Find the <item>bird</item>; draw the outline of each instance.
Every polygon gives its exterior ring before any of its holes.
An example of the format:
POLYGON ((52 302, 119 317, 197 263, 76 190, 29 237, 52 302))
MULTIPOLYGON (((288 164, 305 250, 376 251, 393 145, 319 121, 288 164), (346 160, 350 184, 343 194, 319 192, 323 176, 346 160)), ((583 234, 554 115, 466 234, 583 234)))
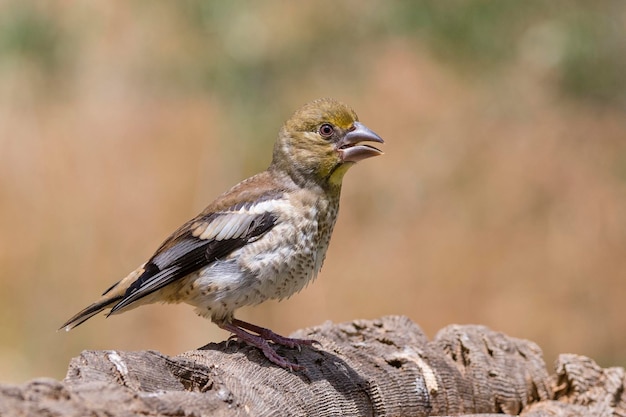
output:
POLYGON ((165 240, 151 257, 128 275, 108 288, 99 299, 70 318, 59 328, 68 331, 106 309, 109 317, 151 303, 187 303, 194 307, 197 314, 209 319, 219 327, 231 333, 231 337, 258 348, 271 363, 292 370, 301 370, 301 366, 278 354, 271 345, 279 345, 294 349, 313 345, 317 341, 284 337, 268 329, 234 318, 234 312, 240 307, 259 304, 267 300, 287 298, 301 290, 318 275, 324 261, 338 213, 342 180, 348 169, 360 161, 383 154, 373 143, 384 143, 382 138, 360 122, 355 112, 348 106, 332 98, 323 98, 309 102, 296 111, 283 125, 274 144, 271 163, 266 170, 244 180, 219 196, 199 214, 181 226, 165 240))

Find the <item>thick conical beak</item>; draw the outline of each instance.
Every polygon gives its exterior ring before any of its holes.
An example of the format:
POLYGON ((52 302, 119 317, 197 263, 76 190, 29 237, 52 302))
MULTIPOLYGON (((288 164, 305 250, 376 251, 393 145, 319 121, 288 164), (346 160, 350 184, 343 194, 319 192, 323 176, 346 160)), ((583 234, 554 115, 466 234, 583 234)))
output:
POLYGON ((359 122, 355 122, 352 128, 337 145, 337 148, 343 162, 357 162, 364 159, 384 154, 383 152, 372 146, 361 143, 364 142, 373 142, 384 143, 383 139, 364 125, 359 122))

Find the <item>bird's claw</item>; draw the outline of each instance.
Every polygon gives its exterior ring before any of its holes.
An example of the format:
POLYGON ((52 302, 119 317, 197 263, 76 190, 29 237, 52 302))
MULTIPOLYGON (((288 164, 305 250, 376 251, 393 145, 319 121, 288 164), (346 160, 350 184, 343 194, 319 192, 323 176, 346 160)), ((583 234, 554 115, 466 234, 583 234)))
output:
POLYGON ((268 342, 270 341, 277 345, 283 346, 289 348, 297 348, 300 352, 303 346, 312 346, 315 344, 320 345, 320 342, 315 340, 291 338, 285 337, 277 334, 268 329, 235 319, 231 322, 220 326, 233 333, 228 339, 227 344, 233 339, 237 339, 260 349, 268 360, 277 365, 292 371, 297 371, 305 369, 302 365, 292 363, 277 353, 268 342), (249 333, 246 329, 258 334, 249 333))
POLYGON ((302 346, 311 346, 314 344, 319 344, 319 342, 315 340, 291 338, 282 336, 268 329, 236 319, 232 319, 232 325, 240 329, 245 329, 258 334, 263 339, 274 342, 276 344, 290 348, 300 348, 302 346))
POLYGON ((289 338, 278 335, 274 333, 269 337, 264 337, 267 335, 260 335, 267 340, 269 340, 279 345, 289 348, 296 348, 301 351, 302 346, 312 346, 315 344, 320 344, 318 341, 314 340, 305 339, 289 338))
POLYGON ((300 371, 306 369, 304 366, 290 362, 285 358, 281 356, 273 349, 271 347, 266 341, 265 344, 267 346, 261 347, 261 349, 264 355, 269 361, 283 368, 288 369, 291 371, 300 371))

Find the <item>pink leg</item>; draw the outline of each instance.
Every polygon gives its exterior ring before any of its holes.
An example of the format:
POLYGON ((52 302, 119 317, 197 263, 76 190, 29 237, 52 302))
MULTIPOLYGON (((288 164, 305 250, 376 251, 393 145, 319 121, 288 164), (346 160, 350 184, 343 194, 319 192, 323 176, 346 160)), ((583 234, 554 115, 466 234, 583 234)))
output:
POLYGON ((303 366, 290 362, 278 354, 270 345, 268 341, 287 347, 300 349, 303 346, 310 346, 318 342, 314 340, 294 339, 281 336, 268 329, 245 322, 234 318, 231 323, 220 324, 219 327, 230 332, 239 339, 252 346, 259 348, 270 362, 287 369, 294 370, 301 370, 305 369, 303 366), (246 330, 259 334, 257 335, 250 333, 246 330))
POLYGON ((262 339, 269 340, 277 344, 290 348, 297 348, 300 350, 301 346, 311 346, 314 344, 319 344, 319 342, 315 340, 288 338, 275 333, 269 329, 265 328, 246 322, 233 318, 232 325, 257 333, 262 339))

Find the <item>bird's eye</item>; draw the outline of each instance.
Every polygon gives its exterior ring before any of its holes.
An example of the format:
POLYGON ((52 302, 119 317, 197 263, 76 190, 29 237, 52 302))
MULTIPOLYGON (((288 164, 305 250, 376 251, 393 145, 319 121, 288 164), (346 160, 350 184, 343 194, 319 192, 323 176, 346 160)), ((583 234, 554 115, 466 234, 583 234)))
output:
POLYGON ((329 137, 334 133, 334 129, 332 125, 327 123, 323 124, 322 124, 319 129, 319 134, 324 137, 329 137))

